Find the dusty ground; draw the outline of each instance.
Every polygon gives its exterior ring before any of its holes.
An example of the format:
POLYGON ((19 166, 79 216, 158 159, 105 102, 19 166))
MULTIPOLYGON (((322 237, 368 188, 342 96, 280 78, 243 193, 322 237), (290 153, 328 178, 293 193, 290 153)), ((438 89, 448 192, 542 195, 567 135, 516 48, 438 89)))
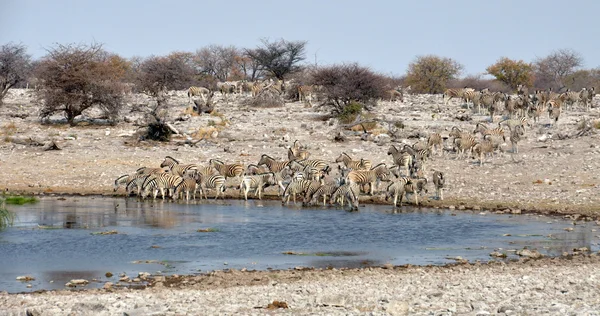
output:
MULTIPOLYGON (((130 96, 122 114, 125 121, 113 126, 84 122, 75 127, 62 124, 41 125, 38 116, 38 108, 30 90, 11 90, 5 104, 0 110, 0 187, 8 191, 41 194, 58 193, 81 194, 112 194, 113 180, 122 174, 131 173, 141 166, 158 166, 167 154, 185 163, 207 164, 209 159, 218 158, 227 162, 257 163, 263 152, 279 159, 287 158, 287 149, 296 138, 309 147, 313 157, 333 161, 343 151, 357 159, 362 157, 392 165, 392 158, 386 154, 391 143, 402 142, 413 143, 435 131, 447 135, 453 125, 472 132, 475 122, 487 120, 488 116, 474 115, 453 101, 439 113, 432 113, 441 102, 441 96, 421 95, 408 96, 404 103, 381 102, 372 114, 389 121, 402 120, 406 128, 395 131, 395 137, 369 135, 369 140, 361 141, 360 132, 346 131, 347 141, 341 143, 332 141, 338 126, 334 120, 323 119, 325 113, 297 102, 278 108, 253 108, 243 105, 243 97, 227 102, 219 99, 216 107, 221 116, 191 116, 183 114, 189 103, 184 91, 175 91, 170 99, 170 118, 184 136, 176 136, 171 143, 137 142, 135 134, 151 100, 141 95, 130 96), (62 150, 45 152, 41 147, 16 144, 8 140, 29 139, 54 140, 62 150), (192 145, 183 145, 186 139, 196 140, 202 133, 209 138, 192 145), (461 121, 456 118, 469 116, 471 121, 461 121)), ((447 182, 444 201, 426 200, 427 205, 465 208, 534 210, 592 215, 600 210, 600 158, 600 136, 595 128, 588 136, 574 136, 583 118, 599 119, 600 112, 598 106, 590 112, 569 111, 561 116, 558 127, 551 127, 547 117, 527 130, 526 140, 519 143, 519 154, 506 153, 490 160, 481 168, 474 159, 456 160, 454 153, 434 157, 427 169, 445 171, 447 182)), ((388 125, 383 123, 374 133, 387 132, 388 125)), ((236 196, 237 192, 229 190, 229 196, 236 196)))
MULTIPOLYGON (((146 315, 157 311, 157 315, 210 314, 253 314, 274 313, 301 314, 402 314, 445 315, 458 314, 485 315, 492 313, 511 315, 567 314, 596 315, 600 307, 599 261, 595 256, 572 259, 545 259, 524 264, 464 265, 453 267, 423 267, 334 271, 218 272, 211 276, 164 280, 153 287, 142 291, 121 290, 94 290, 74 293, 66 291, 18 295, 0 294, 1 315, 24 314, 26 309, 43 314, 113 314, 126 312, 130 315, 146 315), (289 309, 267 310, 263 308, 275 300, 287 302, 289 309)), ((0 187, 6 191, 39 194, 95 194, 112 195, 113 180, 142 166, 158 166, 167 154, 185 163, 207 164, 210 158, 254 164, 264 152, 282 160, 286 157, 286 149, 296 139, 309 146, 313 157, 332 161, 342 152, 379 162, 392 163, 391 157, 386 154, 393 141, 414 142, 434 131, 447 134, 453 125, 472 132, 475 122, 486 120, 488 116, 474 115, 454 102, 442 107, 442 113, 433 113, 442 97, 423 95, 408 96, 404 103, 382 102, 374 111, 374 115, 389 121, 402 120, 406 127, 395 132, 393 137, 372 135, 361 141, 361 132, 346 131, 347 141, 340 143, 332 141, 338 124, 323 117, 325 113, 297 102, 278 108, 250 108, 238 102, 218 102, 217 110, 227 122, 217 115, 190 116, 184 114, 188 103, 184 92, 174 92, 170 100, 172 108, 169 114, 176 128, 188 136, 176 136, 171 143, 138 142, 135 135, 149 100, 141 96, 131 96, 122 114, 126 121, 113 126, 84 122, 74 127, 62 124, 41 125, 31 91, 17 90, 11 92, 0 112, 0 187), (61 150, 44 151, 42 147, 20 144, 31 139, 39 141, 54 140, 61 150), (191 146, 184 141, 197 139, 199 130, 210 137, 191 146), (460 121, 460 117, 471 117, 471 121, 460 121)), ((516 213, 530 211, 570 214, 575 217, 598 219, 600 212, 600 144, 597 129, 585 136, 575 136, 583 118, 598 120, 600 113, 597 107, 586 113, 571 111, 562 116, 558 126, 551 127, 547 117, 527 130, 527 139, 519 144, 519 154, 506 153, 489 160, 481 168, 474 159, 455 160, 453 153, 434 157, 428 168, 446 172, 447 184, 444 201, 426 199, 424 204, 439 207, 500 210, 516 213)), ((363 202, 380 202, 379 198, 362 197, 363 202)), ((228 189, 228 195, 237 196, 237 191, 228 189)), ((389 127, 383 124, 375 134, 389 127)))

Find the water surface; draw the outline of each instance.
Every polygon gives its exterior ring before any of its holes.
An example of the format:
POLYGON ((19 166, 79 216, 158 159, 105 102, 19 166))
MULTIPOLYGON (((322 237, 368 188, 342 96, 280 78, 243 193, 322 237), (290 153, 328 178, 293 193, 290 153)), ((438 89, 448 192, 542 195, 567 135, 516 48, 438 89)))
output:
POLYGON ((136 276, 137 272, 191 274, 226 268, 268 269, 284 269, 296 267, 355 267, 386 264, 445 264, 453 261, 447 258, 459 256, 471 260, 491 260, 488 254, 496 249, 515 257, 514 250, 525 247, 534 248, 547 255, 559 255, 574 248, 587 247, 595 251, 597 243, 591 224, 576 225, 554 217, 497 215, 404 207, 398 212, 388 206, 366 205, 357 212, 347 212, 337 208, 285 206, 276 201, 210 201, 183 203, 138 201, 134 198, 51 197, 42 199, 38 204, 9 207, 18 214, 15 226, 0 232, 0 290, 15 292, 60 288, 69 280, 79 278, 103 281, 89 286, 99 286, 105 281, 116 282, 120 273, 136 276), (31 275, 37 280, 29 282, 16 281, 16 276, 31 275), (119 234, 107 235, 96 234, 114 230, 119 234), (116 276, 110 278, 104 277, 108 270, 116 276), (217 230, 212 232, 198 232, 199 229, 217 230))

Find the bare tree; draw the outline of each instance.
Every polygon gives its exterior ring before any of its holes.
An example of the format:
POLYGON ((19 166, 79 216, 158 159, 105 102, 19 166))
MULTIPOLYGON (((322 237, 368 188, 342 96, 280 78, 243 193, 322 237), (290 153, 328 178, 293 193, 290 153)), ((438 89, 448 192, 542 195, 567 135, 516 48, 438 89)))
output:
POLYGON ((285 81, 285 76, 300 69, 298 64, 305 59, 305 47, 307 43, 306 41, 287 41, 283 39, 271 42, 265 38, 261 40, 262 45, 254 49, 246 49, 244 53, 252 59, 266 71, 276 78, 282 81, 285 81))
POLYGON ((441 57, 433 55, 428 55, 426 56, 418 56, 415 61, 409 64, 406 79, 406 84, 411 85, 413 91, 423 93, 442 93, 446 88, 448 81, 456 78, 464 67, 462 65, 453 59, 441 57))
POLYGON ((251 58, 247 51, 249 50, 246 50, 236 58, 236 62, 238 66, 243 74, 245 79, 252 81, 254 81, 263 76, 263 67, 255 59, 251 58))
POLYGON ((546 57, 537 59, 534 63, 535 76, 536 78, 535 86, 539 88, 553 88, 559 91, 566 88, 567 84, 564 80, 571 75, 583 65, 583 58, 579 53, 569 49, 561 49, 553 52, 546 57))
POLYGON ((42 80, 42 88, 37 96, 43 105, 40 115, 43 120, 56 112, 62 112, 70 125, 74 125, 75 117, 82 114, 84 110, 96 106, 100 108, 108 119, 114 122, 122 105, 122 86, 119 79, 125 72, 118 63, 114 63, 114 55, 102 50, 102 44, 95 44, 88 45, 79 44, 59 45, 47 50, 47 54, 42 60, 37 70, 37 76, 42 80))
POLYGON ((199 49, 194 56, 194 61, 200 73, 211 75, 221 81, 225 81, 229 79, 230 75, 235 71, 238 64, 236 59, 240 54, 239 50, 233 46, 210 45, 210 46, 199 49))
POLYGON ((8 90, 12 88, 16 85, 27 80, 29 74, 31 69, 31 56, 26 53, 26 46, 19 44, 8 43, 0 47, 0 105, 2 105, 2 101, 8 92, 8 90))
POLYGON ((165 56, 151 56, 142 61, 137 67, 135 78, 136 84, 140 90, 149 95, 156 98, 160 102, 164 101, 163 99, 165 90, 181 90, 189 88, 194 82, 194 71, 192 59, 192 54, 184 52, 175 52, 165 56))

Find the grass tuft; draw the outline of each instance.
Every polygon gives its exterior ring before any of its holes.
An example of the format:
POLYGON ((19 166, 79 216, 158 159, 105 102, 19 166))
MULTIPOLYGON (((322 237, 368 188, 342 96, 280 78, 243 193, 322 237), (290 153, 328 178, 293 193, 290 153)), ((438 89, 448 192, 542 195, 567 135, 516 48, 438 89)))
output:
POLYGON ((33 204, 38 202, 39 200, 36 198, 32 196, 8 196, 4 198, 5 203, 11 205, 16 205, 33 204))
POLYGON ((15 214, 7 209, 4 202, 3 201, 0 205, 0 229, 13 225, 15 217, 15 214))

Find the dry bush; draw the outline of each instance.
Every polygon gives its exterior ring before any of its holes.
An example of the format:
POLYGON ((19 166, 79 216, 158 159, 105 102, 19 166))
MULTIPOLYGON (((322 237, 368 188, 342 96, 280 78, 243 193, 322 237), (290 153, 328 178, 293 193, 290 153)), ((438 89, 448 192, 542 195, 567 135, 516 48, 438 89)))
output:
POLYGON ((120 65, 113 62, 114 55, 103 50, 101 44, 81 45, 68 44, 70 45, 59 45, 48 50, 48 54, 43 58, 37 70, 37 76, 43 83, 42 88, 38 94, 38 99, 43 105, 40 115, 43 120, 55 113, 63 113, 69 124, 74 125, 75 118, 89 108, 98 107, 111 122, 116 122, 118 113, 123 103, 123 90, 122 85, 119 81, 124 72, 120 65))
POLYGON ((298 90, 300 86, 304 86, 311 85, 312 81, 312 73, 313 69, 311 68, 305 67, 290 75, 287 79, 288 85, 285 90, 285 99, 289 100, 293 100, 295 101, 299 100, 299 92, 298 90))
POLYGON ((307 42, 305 41, 287 41, 283 39, 277 40, 272 42, 266 39, 261 39, 261 45, 254 49, 245 49, 245 55, 254 61, 258 65, 276 79, 284 81, 286 76, 300 70, 300 66, 298 64, 305 59, 305 49, 307 42))
POLYGON ((342 113, 348 104, 355 103, 360 103, 362 106, 374 104, 376 100, 385 97, 386 87, 386 80, 383 76, 372 71, 370 68, 361 66, 356 63, 344 64, 322 67, 315 70, 312 83, 321 87, 321 92, 329 103, 334 106, 333 113, 342 113))
POLYGON ((581 70, 577 71, 565 78, 566 87, 573 91, 578 91, 584 88, 596 87, 600 87, 600 68, 595 68, 597 69, 581 70))
POLYGON ((410 85, 415 93, 425 93, 434 94, 443 93, 447 86, 448 81, 456 78, 460 73, 463 68, 461 64, 454 60, 449 58, 445 58, 433 55, 428 55, 426 56, 418 56, 415 61, 411 62, 408 67, 405 84, 410 85))
POLYGON ((570 49, 561 49, 554 51, 544 58, 539 58, 534 61, 535 81, 535 86, 539 89, 546 89, 551 88, 555 91, 559 91, 565 89, 567 86, 566 78, 571 75, 583 65, 583 57, 577 52, 570 49))
POLYGON ((25 46, 18 44, 9 43, 0 46, 0 105, 2 105, 2 101, 8 92, 8 90, 16 86, 21 83, 25 83, 30 73, 31 67, 31 57, 26 52, 25 46))
POLYGON ((166 90, 183 90, 188 88, 195 83, 194 75, 195 71, 193 66, 191 53, 181 52, 175 52, 165 56, 152 56, 147 58, 141 62, 135 76, 135 82, 139 89, 149 95, 155 97, 160 96, 166 90))

